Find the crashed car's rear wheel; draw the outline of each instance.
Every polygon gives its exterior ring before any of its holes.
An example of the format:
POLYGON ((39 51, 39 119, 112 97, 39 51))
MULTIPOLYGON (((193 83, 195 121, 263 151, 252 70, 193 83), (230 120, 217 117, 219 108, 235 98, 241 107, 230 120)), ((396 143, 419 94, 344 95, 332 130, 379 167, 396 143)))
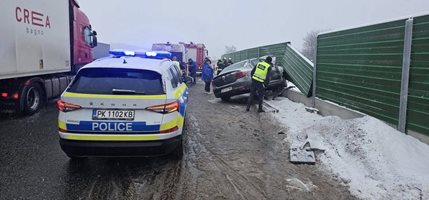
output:
POLYGON ((231 97, 229 96, 223 96, 221 97, 222 101, 226 101, 225 102, 229 101, 231 97))

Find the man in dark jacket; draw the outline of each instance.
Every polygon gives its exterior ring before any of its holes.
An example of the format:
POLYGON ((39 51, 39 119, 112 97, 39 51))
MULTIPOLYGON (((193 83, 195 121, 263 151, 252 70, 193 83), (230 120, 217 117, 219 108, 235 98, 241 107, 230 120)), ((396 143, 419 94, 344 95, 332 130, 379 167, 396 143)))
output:
POLYGON ((197 76, 197 66, 195 62, 190 58, 188 61, 188 63, 190 75, 192 78, 193 79, 193 83, 191 84, 195 85, 196 84, 197 76))
POLYGON ((228 62, 228 66, 233 64, 232 58, 229 58, 227 62, 228 62))
POLYGON ((258 112, 264 112, 263 108, 262 110, 262 105, 265 93, 265 89, 268 85, 270 81, 270 76, 272 64, 272 59, 269 55, 264 61, 260 62, 255 66, 251 72, 252 82, 251 84, 250 95, 248 99, 247 108, 246 106, 246 111, 249 111, 251 105, 253 101, 254 96, 258 94, 259 105, 258 112))
POLYGON ((216 72, 217 76, 224 68, 224 64, 222 60, 220 58, 217 63, 217 71, 216 69, 217 73, 216 72))
POLYGON ((202 74, 202 78, 201 78, 205 83, 205 92, 208 94, 210 94, 210 87, 213 77, 213 69, 211 65, 211 61, 208 59, 206 59, 204 65, 203 64, 202 74))

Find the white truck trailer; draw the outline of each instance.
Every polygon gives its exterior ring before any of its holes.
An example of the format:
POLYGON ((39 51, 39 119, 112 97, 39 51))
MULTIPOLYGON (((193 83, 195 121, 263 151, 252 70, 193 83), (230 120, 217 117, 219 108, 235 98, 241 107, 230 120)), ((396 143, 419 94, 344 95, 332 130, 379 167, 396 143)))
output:
POLYGON ((43 103, 50 99, 58 97, 68 84, 72 73, 82 66, 92 61, 92 55, 91 48, 97 45, 96 32, 92 28, 86 15, 79 10, 79 6, 75 0, 2 0, 0 4, 0 26, 2 30, 0 34, 0 112, 7 111, 14 111, 25 114, 32 114, 38 111, 43 103))

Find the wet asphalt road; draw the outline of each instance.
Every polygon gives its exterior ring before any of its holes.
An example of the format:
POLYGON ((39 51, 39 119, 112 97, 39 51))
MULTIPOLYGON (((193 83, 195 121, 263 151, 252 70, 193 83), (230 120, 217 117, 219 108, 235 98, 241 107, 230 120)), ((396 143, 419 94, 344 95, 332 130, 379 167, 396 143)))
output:
POLYGON ((202 94, 203 88, 200 84, 191 88, 186 127, 185 144, 185 155, 183 161, 175 161, 169 156, 150 158, 91 158, 80 161, 72 161, 62 152, 58 143, 57 128, 57 109, 54 103, 49 104, 37 114, 27 117, 0 116, 0 199, 353 199, 347 188, 332 176, 321 171, 317 166, 293 165, 288 162, 288 144, 284 140, 286 134, 276 134, 281 131, 287 132, 284 127, 278 127, 269 114, 258 114, 254 111, 249 113, 244 112, 243 98, 224 104, 210 95, 202 94))

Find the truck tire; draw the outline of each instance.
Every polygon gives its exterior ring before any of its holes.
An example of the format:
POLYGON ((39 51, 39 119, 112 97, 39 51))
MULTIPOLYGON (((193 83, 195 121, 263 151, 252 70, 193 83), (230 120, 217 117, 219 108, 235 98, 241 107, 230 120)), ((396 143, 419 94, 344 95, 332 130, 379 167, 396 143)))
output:
POLYGON ((19 104, 19 109, 20 113, 28 115, 31 115, 39 111, 43 103, 43 92, 39 84, 35 83, 31 83, 29 84, 24 86, 21 93, 19 104))

